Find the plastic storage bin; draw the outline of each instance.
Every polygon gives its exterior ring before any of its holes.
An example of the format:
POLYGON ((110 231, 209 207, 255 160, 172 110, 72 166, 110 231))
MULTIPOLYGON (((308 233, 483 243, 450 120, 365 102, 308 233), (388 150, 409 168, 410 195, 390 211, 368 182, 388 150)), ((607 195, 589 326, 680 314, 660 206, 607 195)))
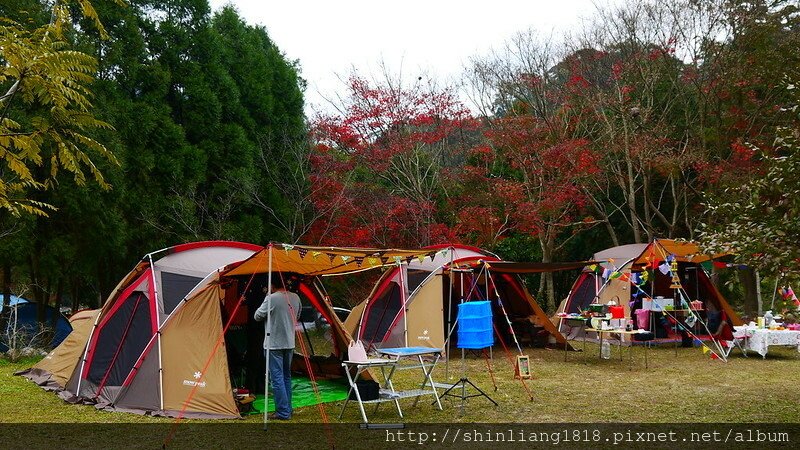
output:
POLYGON ((457 344, 458 348, 471 349, 481 349, 492 346, 494 341, 491 305, 490 301, 473 301, 459 304, 458 315, 457 314, 458 326, 457 335, 458 339, 457 344))

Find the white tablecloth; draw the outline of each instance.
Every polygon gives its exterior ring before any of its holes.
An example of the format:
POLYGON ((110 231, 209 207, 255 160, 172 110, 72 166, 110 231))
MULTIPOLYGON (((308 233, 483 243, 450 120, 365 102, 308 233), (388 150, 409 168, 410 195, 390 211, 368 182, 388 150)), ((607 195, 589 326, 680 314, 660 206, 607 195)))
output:
POLYGON ((786 330, 775 330, 751 328, 746 326, 736 326, 735 331, 735 337, 743 336, 747 337, 744 344, 746 349, 754 351, 764 358, 768 352, 769 346, 792 346, 796 347, 800 353, 800 331, 786 330))

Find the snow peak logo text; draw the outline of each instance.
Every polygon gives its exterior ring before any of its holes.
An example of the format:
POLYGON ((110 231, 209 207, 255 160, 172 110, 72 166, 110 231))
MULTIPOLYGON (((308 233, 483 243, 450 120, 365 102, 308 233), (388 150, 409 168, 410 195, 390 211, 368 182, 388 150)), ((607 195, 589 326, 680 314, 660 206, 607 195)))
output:
POLYGON ((418 336, 417 338, 418 340, 422 340, 429 341, 430 339, 429 335, 428 337, 429 331, 426 329, 425 329, 422 336, 418 336))
POLYGON ((196 371, 193 375, 195 381, 189 380, 183 380, 183 385, 188 386, 194 387, 195 386, 203 388, 207 386, 205 381, 200 382, 196 381, 198 380, 202 377, 202 373, 198 371, 196 371))

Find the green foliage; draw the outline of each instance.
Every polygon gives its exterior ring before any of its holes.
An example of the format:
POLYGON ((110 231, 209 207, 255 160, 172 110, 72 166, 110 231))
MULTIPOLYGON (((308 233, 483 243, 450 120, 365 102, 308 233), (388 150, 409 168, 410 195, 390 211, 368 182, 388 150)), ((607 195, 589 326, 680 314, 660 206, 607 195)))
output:
MULTIPOLYGON (((707 209, 710 219, 703 231, 703 240, 712 250, 736 253, 739 260, 748 264, 753 264, 770 274, 788 273, 789 278, 797 280, 800 261, 800 223, 797 219, 800 215, 800 161, 800 126, 778 128, 774 147, 761 155, 766 165, 764 172, 756 175, 746 184, 728 187, 708 202, 707 209)), ((785 112, 795 117, 800 125, 800 98, 796 84, 790 83, 785 87, 794 97, 794 102, 785 108, 785 112)), ((758 152, 758 148, 753 148, 752 152, 758 152)))
MULTIPOLYGON (((19 23, 7 18, 0 18, 0 45, 4 65, 0 71, 0 85, 8 89, 0 98, 0 160, 3 164, 0 182, 0 208, 18 216, 23 213, 46 215, 46 210, 55 210, 54 206, 29 197, 30 190, 52 188, 52 184, 60 169, 69 172, 77 185, 85 185, 87 171, 102 188, 110 187, 92 159, 93 154, 115 163, 115 156, 89 134, 95 129, 111 129, 109 124, 93 117, 91 100, 92 94, 88 87, 94 77, 96 62, 93 57, 70 48, 63 34, 69 23, 69 12, 66 5, 56 3, 50 23, 30 31, 19 23)), ((80 6, 87 18, 97 19, 89 1, 80 0, 80 6)))

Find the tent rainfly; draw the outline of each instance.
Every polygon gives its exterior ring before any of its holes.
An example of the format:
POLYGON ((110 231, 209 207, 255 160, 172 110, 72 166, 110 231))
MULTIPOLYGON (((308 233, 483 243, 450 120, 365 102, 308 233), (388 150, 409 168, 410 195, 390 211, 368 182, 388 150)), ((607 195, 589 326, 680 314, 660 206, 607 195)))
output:
MULTIPOLYGON (((501 262, 497 256, 477 248, 459 245, 443 245, 425 248, 437 252, 431 260, 412 260, 408 264, 388 271, 376 284, 368 298, 354 308, 344 323, 347 331, 368 345, 376 347, 420 346, 434 348, 444 348, 450 330, 455 323, 455 305, 463 300, 487 299, 500 300, 510 321, 543 328, 558 345, 569 345, 549 319, 516 274, 572 269, 582 267, 587 263, 526 264, 501 262), (486 262, 493 268, 490 282, 476 274, 476 267, 486 262)), ((499 302, 493 302, 493 311, 496 317, 502 314, 499 302)), ((506 331, 508 326, 500 326, 496 329, 506 331)))
MULTIPOLYGON (((593 260, 604 262, 589 264, 575 281, 569 294, 559 307, 557 312, 577 313, 587 309, 589 304, 594 303, 606 304, 612 300, 624 307, 625 317, 631 317, 631 304, 635 298, 641 296, 672 298, 676 292, 672 287, 672 273, 666 271, 668 259, 677 262, 677 275, 681 284, 679 295, 689 301, 698 300, 703 302, 704 311, 711 309, 724 312, 731 325, 741 325, 742 321, 726 300, 713 284, 701 264, 725 255, 704 255, 696 243, 663 239, 656 239, 647 244, 631 244, 610 248, 594 254, 593 260), (642 274, 649 269, 650 278, 645 285, 642 274), (643 286, 638 287, 636 281, 643 286)), ((569 333, 569 329, 557 316, 553 319, 563 333, 569 333)))

